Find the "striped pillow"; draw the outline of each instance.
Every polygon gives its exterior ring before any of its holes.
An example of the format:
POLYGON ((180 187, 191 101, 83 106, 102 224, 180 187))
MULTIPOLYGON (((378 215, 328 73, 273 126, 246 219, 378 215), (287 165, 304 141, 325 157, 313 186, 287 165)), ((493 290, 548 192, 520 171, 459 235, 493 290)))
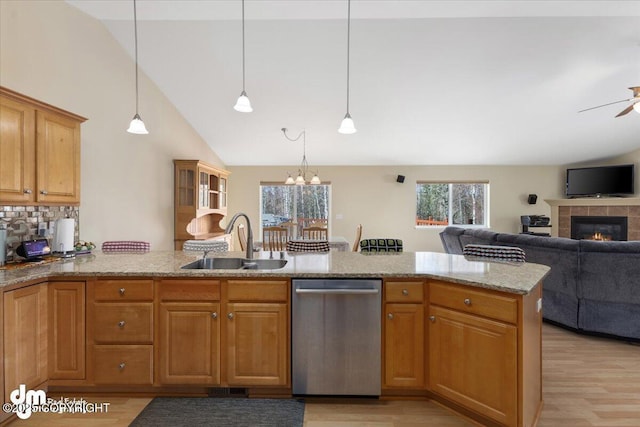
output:
POLYGON ((503 261, 520 262, 525 262, 525 252, 520 248, 516 247, 491 245, 471 244, 467 244, 463 250, 463 255, 473 257, 491 258, 503 261))

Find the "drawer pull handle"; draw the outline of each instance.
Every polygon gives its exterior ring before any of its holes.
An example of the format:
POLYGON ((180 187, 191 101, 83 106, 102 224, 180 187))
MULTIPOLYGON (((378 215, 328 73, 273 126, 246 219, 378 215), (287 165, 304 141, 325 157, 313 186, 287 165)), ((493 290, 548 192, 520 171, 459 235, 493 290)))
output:
POLYGON ((436 319, 435 316, 434 317, 433 315, 429 317, 429 319, 431 322, 435 322, 436 319))
POLYGON ((45 190, 41 190, 40 193, 40 194, 45 195, 49 194, 47 193, 49 192, 45 190))
POLYGON ((213 312, 212 314, 211 312, 211 316, 213 319, 217 319, 218 315, 218 313, 217 312, 213 312))
POLYGON ((233 313, 229 312, 231 313, 228 313, 227 317, 229 318, 227 319, 231 319, 229 320, 233 319, 234 316, 233 313))
POLYGON ((464 304, 468 306, 472 305, 471 304, 471 300, 469 298, 465 298, 467 299, 464 299, 464 304))
POLYGON ((407 296, 409 295, 409 291, 407 289, 403 289, 402 292, 403 295, 407 296))
POLYGON ((119 291, 120 295, 123 296, 125 295, 125 288, 120 288, 119 291))
POLYGON ((125 322, 126 321, 122 320, 118 322, 118 325, 121 329, 122 328, 125 326, 125 322))
POLYGON ((23 193, 26 194, 32 194, 32 190, 27 188, 28 189, 24 189, 23 193))
POLYGON ((122 370, 125 368, 125 363, 123 362, 121 362, 118 366, 119 369, 122 370))
POLYGON ((391 319, 390 320, 394 318, 394 317, 393 313, 388 313, 387 317, 389 318, 387 319, 391 319))

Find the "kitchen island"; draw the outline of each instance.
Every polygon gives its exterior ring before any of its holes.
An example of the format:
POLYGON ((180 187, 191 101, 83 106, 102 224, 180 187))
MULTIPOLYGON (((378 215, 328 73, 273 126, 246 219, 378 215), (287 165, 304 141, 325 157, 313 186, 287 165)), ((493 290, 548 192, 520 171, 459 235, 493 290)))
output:
MULTIPOLYGON (((371 375, 381 375, 381 397, 434 399, 486 425, 534 426, 541 408, 541 281, 550 269, 545 266, 525 263, 513 264, 467 260, 463 256, 434 253, 407 253, 379 255, 335 251, 324 254, 282 254, 287 263, 283 268, 270 270, 186 270, 181 267, 198 259, 199 255, 185 252, 152 252, 140 254, 104 254, 100 252, 67 260, 0 272, 4 315, 3 364, 5 401, 17 384, 26 383, 28 388, 47 387, 51 393, 141 393, 158 395, 227 393, 239 389, 253 396, 291 396, 291 280, 301 278, 349 279, 354 278, 373 278, 382 280, 381 324, 382 370, 371 375)), ((265 252, 258 257, 279 259, 281 254, 265 252)), ((223 257, 242 257, 241 253, 227 253, 223 257)))

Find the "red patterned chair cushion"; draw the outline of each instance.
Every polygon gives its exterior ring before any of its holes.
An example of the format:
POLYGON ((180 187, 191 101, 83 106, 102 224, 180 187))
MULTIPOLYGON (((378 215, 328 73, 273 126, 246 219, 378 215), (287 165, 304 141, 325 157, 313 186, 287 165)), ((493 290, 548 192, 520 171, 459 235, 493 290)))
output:
POLYGON ((150 243, 142 241, 107 241, 103 242, 101 248, 103 252, 111 253, 134 252, 138 253, 143 252, 148 252, 150 249, 150 243))

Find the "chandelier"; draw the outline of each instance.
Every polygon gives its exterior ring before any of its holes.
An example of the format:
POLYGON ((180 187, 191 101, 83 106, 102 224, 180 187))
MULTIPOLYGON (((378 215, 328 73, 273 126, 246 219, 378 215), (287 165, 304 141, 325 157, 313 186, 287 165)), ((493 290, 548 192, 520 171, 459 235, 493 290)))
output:
MULTIPOLYGON (((287 134, 287 128, 280 128, 286 138, 290 141, 294 142, 299 140, 302 136, 303 142, 303 156, 301 164, 297 176, 294 180, 290 173, 285 181, 285 185, 303 185, 307 184, 307 177, 309 165, 306 159, 306 130, 302 130, 298 136, 294 138, 290 138, 287 134)), ((316 170, 308 183, 314 185, 322 184, 316 170)))

